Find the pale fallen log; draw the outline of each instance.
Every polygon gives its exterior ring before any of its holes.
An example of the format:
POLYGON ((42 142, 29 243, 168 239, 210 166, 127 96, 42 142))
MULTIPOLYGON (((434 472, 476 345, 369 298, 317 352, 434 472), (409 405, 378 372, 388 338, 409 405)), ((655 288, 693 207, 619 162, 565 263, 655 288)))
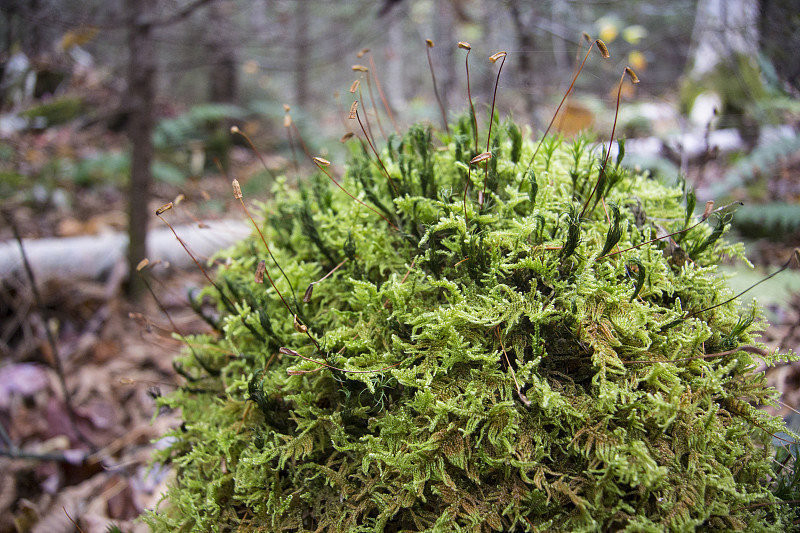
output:
MULTIPOLYGON (((123 232, 97 235, 63 238, 23 239, 22 244, 37 283, 58 279, 67 281, 74 280, 97 280, 105 278, 120 262, 124 262, 128 238, 123 232)), ((201 263, 218 251, 242 239, 250 233, 252 226, 236 219, 198 224, 176 226, 175 231, 201 263)), ((148 235, 148 258, 151 263, 159 261, 166 262, 175 267, 192 267, 193 261, 169 229, 165 227, 151 230, 148 235)), ((19 243, 13 240, 0 243, 0 275, 4 278, 12 276, 24 276, 24 265, 19 243)))

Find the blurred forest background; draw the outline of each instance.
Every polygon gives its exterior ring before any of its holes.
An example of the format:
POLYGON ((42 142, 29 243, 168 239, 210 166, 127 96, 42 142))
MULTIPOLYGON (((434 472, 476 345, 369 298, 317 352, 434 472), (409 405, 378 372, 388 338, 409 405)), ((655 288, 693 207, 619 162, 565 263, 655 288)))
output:
MULTIPOLYGON (((285 175, 302 186, 303 176, 316 170, 303 151, 343 164, 347 153, 338 139, 354 128, 346 119, 352 100, 359 99, 379 139, 420 120, 443 126, 437 93, 449 118, 468 109, 464 41, 470 42, 470 89, 480 117, 488 115, 498 69, 488 56, 502 50, 509 52, 497 93, 497 110, 529 126, 534 138, 545 130, 588 46, 583 34, 604 40, 612 56, 606 61, 593 53, 554 127, 566 137, 588 128, 605 142, 613 125, 617 82, 626 65, 642 79, 638 85, 625 84, 616 133, 627 138, 626 163, 671 184, 683 177, 697 190, 698 203, 744 201, 734 220, 735 238, 743 240, 756 269, 737 263, 725 268, 741 291, 787 262, 800 237, 800 0, 539 0, 80 0, 3 0, 0 4, 0 276, 0 531, 74 531, 73 519, 86 531, 104 531, 112 521, 126 530, 141 529, 132 519, 156 501, 167 471, 145 469, 151 442, 176 420, 166 412, 152 420, 155 397, 178 381, 170 360, 181 344, 172 335, 204 331, 191 296, 204 281, 180 245, 153 214, 159 205, 174 200, 177 208, 168 215, 202 258, 249 232, 233 199, 229 179, 238 178, 249 200, 267 200, 273 176, 285 175), (128 276, 145 256, 152 262, 140 275, 128 276), (247 134, 259 153, 240 135, 231 135, 232 125, 247 134), (361 80, 359 95, 348 92, 355 79, 361 80), (160 298, 155 303, 143 279, 160 298)), ((774 348, 795 349, 800 345, 800 277, 795 267, 759 286, 757 295, 772 325, 762 340, 774 348)), ((789 404, 798 405, 800 374, 790 364, 769 374, 789 404)))

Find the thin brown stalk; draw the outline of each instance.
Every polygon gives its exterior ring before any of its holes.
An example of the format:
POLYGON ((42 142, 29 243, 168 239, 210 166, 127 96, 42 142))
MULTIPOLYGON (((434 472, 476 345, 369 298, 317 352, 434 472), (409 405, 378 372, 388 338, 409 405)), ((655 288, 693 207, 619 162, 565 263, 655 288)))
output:
POLYGON ((755 346, 746 345, 733 349, 722 352, 675 359, 663 360, 645 360, 623 361, 621 362, 626 365, 639 364, 674 363, 685 362, 702 359, 708 359, 732 354, 741 351, 752 353, 763 356, 769 355, 767 351, 755 346))
MULTIPOLYGON (((495 63, 498 59, 502 58, 502 61, 498 71, 493 95, 487 139, 486 153, 490 153, 491 134, 493 125, 493 120, 495 109, 496 99, 500 76, 507 54, 504 50, 490 56, 490 62, 495 63)), ((487 164, 486 166, 483 191, 483 196, 485 199, 487 180, 488 182, 489 165, 487 164)), ((483 204, 481 201, 481 208, 483 204)))
MULTIPOLYGON (((377 123, 380 131, 384 139, 388 139, 387 138, 385 131, 383 128, 382 123, 380 116, 380 112, 376 104, 372 87, 372 84, 370 80, 370 70, 364 67, 365 77, 366 77, 367 85, 371 103, 374 111, 377 123)), ((359 87, 359 97, 363 102, 363 98, 359 87)))
POLYGON ((709 209, 709 203, 712 207, 714 202, 709 202, 705 211, 699 221, 693 225, 663 236, 648 240, 633 246, 623 249, 608 253, 602 256, 597 257, 596 260, 616 255, 661 240, 669 238, 676 235, 690 231, 708 219, 712 214, 716 214, 720 215, 728 213, 738 206, 742 205, 742 202, 736 201, 721 207, 714 210, 709 209))
POLYGON ((557 108, 547 128, 541 138, 530 160, 527 168, 531 167, 538 152, 543 142, 553 125, 563 105, 571 93, 578 78, 584 67, 593 47, 597 46, 603 58, 609 58, 610 56, 604 43, 599 38, 591 43, 582 63, 575 73, 567 90, 557 108))
POLYGON ((293 121, 292 127, 304 153, 309 159, 314 160, 308 147, 304 141, 299 129, 297 125, 293 121))
POLYGON ((243 137, 259 159, 264 169, 271 178, 273 177, 267 165, 260 152, 256 147, 249 136, 246 133, 236 126, 232 126, 230 130, 231 134, 237 134, 243 137))
MULTIPOLYGON (((373 153, 377 159, 383 172, 387 179, 395 195, 399 195, 398 190, 391 176, 385 166, 373 142, 370 138, 365 129, 358 112, 358 106, 354 105, 351 109, 351 116, 355 116, 355 117, 359 124, 373 153)), ((357 101, 353 103, 357 105, 357 101)))
MULTIPOLYGON (((362 125, 362 130, 367 138, 373 140, 370 142, 374 142, 374 135, 372 131, 368 112, 365 111, 364 116, 364 124, 366 127, 365 129, 362 125)), ((362 90, 359 85, 358 91, 359 93, 359 100, 357 101, 364 102, 363 97, 362 90)), ((374 101, 373 106, 374 108, 374 101)), ((385 139, 385 133, 384 136, 385 139)))
POLYGON ((634 84, 639 83, 639 79, 631 68, 626 66, 621 76, 618 86, 616 101, 615 115, 608 147, 603 164, 599 173, 598 178, 592 191, 586 201, 580 214, 582 219, 604 175, 610 155, 611 149, 613 142, 617 123, 621 97, 621 90, 626 76, 629 77, 634 84))
POLYGON ((786 262, 783 266, 771 274, 760 280, 741 292, 722 302, 686 315, 682 319, 687 319, 695 316, 701 313, 708 311, 726 304, 737 299, 757 286, 782 272, 790 267, 793 263, 799 265, 800 265, 800 248, 796 248, 792 256, 786 262))
POLYGON ((299 170, 299 166, 296 152, 294 140, 292 135, 292 131, 293 121, 290 114, 290 109, 288 105, 285 105, 284 108, 286 112, 284 119, 284 126, 286 130, 287 134, 288 143, 289 143, 292 155, 293 167, 295 173, 295 177, 298 177, 299 170))
POLYGON ((469 101, 472 115, 474 136, 474 145, 476 154, 478 150, 478 131, 477 118, 474 105, 471 94, 471 90, 468 58, 471 51, 471 44, 462 41, 457 44, 459 48, 467 50, 465 61, 467 84, 468 99, 469 101))
MULTIPOLYGON (((297 306, 297 299, 292 285, 287 276, 273 255, 259 226, 255 221, 243 200, 243 196, 241 190, 238 180, 234 179, 232 183, 235 198, 238 199, 244 211, 259 235, 265 248, 273 262, 279 270, 289 286, 296 306, 297 306)), ((298 311, 291 308, 288 304, 275 284, 268 271, 265 268, 264 272, 273 288, 276 292, 289 313, 296 316, 298 311)))
POLYGON ((442 115, 443 125, 446 132, 449 136, 450 132, 448 122, 444 105, 439 93, 436 80, 435 73, 430 52, 430 49, 434 46, 434 42, 430 39, 426 39, 426 50, 427 58, 431 74, 433 85, 434 93, 442 115))
POLYGON ((283 354, 301 358, 319 365, 320 368, 308 371, 290 371, 290 373, 295 375, 300 374, 315 372, 321 369, 322 367, 341 372, 360 374, 362 374, 382 372, 398 366, 403 363, 402 361, 395 364, 386 366, 379 369, 369 370, 350 370, 339 368, 319 360, 302 355, 296 351, 285 347, 280 347, 279 352, 283 354))
POLYGON ((330 162, 322 158, 316 157, 313 160, 318 167, 337 187, 348 195, 352 199, 365 207, 379 216, 397 231, 400 229, 386 217, 376 209, 354 196, 337 181, 328 171, 326 167, 330 165, 330 162))
POLYGON ((530 407, 531 403, 529 399, 525 396, 520 387, 513 368, 511 364, 500 333, 500 328, 499 324, 496 328, 495 332, 498 339, 509 370, 512 376, 518 396, 519 398, 526 407, 530 407))
POLYGON ((203 267, 196 257, 191 251, 185 241, 183 241, 177 233, 174 228, 162 215, 167 211, 173 208, 173 202, 169 202, 163 205, 156 210, 156 216, 168 227, 175 237, 176 239, 186 252, 210 284, 215 288, 227 305, 233 307, 232 303, 225 295, 221 289, 214 281, 203 267))
POLYGON ((180 340, 187 346, 195 359, 199 362, 200 360, 199 356, 195 351, 193 346, 188 341, 178 327, 150 284, 149 281, 143 272, 144 269, 147 265, 146 259, 141 262, 137 268, 137 273, 141 278, 146 288, 154 300, 161 311, 166 317, 172 329, 172 334, 177 335, 180 340))
POLYGON ((318 280, 310 283, 306 290, 305 295, 304 293, 303 301, 307 303, 310 301, 313 291, 314 286, 320 283, 332 275, 349 260, 346 258, 342 261, 324 276, 318 280))
POLYGON ((395 131, 395 132, 399 134, 399 129, 391 109, 384 93, 375 67, 375 63, 372 55, 370 52, 369 57, 370 68, 375 80, 375 84, 382 102, 387 114, 389 117, 395 131))

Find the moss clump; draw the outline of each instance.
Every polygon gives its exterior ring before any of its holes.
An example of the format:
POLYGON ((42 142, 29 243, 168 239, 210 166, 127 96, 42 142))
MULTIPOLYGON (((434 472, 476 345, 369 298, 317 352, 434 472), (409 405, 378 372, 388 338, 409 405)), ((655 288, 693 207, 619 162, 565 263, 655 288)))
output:
POLYGON ((403 138, 391 138, 380 157, 392 181, 358 144, 341 182, 375 212, 334 187, 322 173, 311 177, 296 191, 278 182, 261 228, 281 272, 256 234, 229 251, 207 296, 218 304, 217 335, 197 337, 175 366, 188 382, 162 403, 182 410, 184 422, 158 460, 171 462, 177 473, 166 503, 145 518, 155 531, 301 531, 382 532, 668 530, 784 530, 791 522, 789 505, 777 505, 769 486, 772 434, 784 429, 781 421, 753 408, 775 397, 755 368, 751 337, 759 321, 755 309, 743 310, 714 272, 721 256, 740 256, 741 248, 718 239, 728 220, 714 218, 671 240, 646 241, 693 224, 685 190, 666 186, 610 162, 592 198, 602 160, 590 141, 547 138, 529 168, 534 149, 514 123, 494 124, 491 160, 474 166, 472 120, 462 119, 450 135, 434 139, 429 129, 415 125, 403 138), (256 284, 253 274, 262 259, 283 298, 267 282, 256 284), (315 284, 306 303, 303 290, 341 264, 329 277, 315 284), (604 253, 641 245, 613 256, 604 253))

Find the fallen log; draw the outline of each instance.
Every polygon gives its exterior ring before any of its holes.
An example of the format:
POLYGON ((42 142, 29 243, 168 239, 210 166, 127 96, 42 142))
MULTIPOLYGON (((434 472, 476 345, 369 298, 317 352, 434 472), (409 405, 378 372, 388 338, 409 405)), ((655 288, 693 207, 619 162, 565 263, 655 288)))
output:
MULTIPOLYGON (((63 238, 23 239, 22 244, 37 283, 53 280, 102 280, 122 262, 124 263, 128 240, 127 234, 122 233, 106 234, 63 238)), ((239 220, 223 220, 176 226, 175 231, 200 261, 222 249, 242 239, 250 233, 252 227, 239 220)), ((159 261, 168 263, 174 267, 193 267, 193 261, 168 228, 160 228, 148 232, 148 258, 151 263, 159 261)), ((18 241, 11 240, 0 243, 0 275, 4 278, 14 276, 24 276, 24 262, 18 241)))

